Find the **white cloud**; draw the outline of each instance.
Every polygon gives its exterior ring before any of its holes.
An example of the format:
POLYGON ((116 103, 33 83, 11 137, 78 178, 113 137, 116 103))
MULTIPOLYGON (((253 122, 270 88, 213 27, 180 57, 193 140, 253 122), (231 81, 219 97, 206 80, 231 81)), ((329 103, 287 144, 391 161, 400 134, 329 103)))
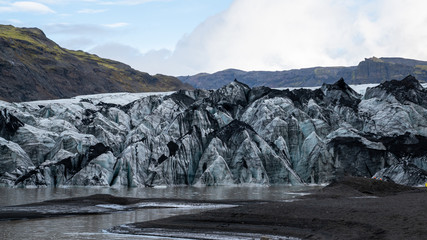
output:
POLYGON ((84 37, 75 37, 71 38, 65 38, 57 42, 63 47, 74 50, 82 50, 87 51, 85 50, 89 49, 97 44, 97 42, 90 38, 84 37))
POLYGON ((7 22, 17 25, 19 25, 23 23, 21 20, 17 19, 8 19, 7 22))
POLYGON ((237 68, 247 70, 279 70, 324 65, 349 65, 364 58, 365 54, 353 50, 353 36, 358 33, 351 31, 354 19, 349 10, 349 6, 339 1, 328 0, 324 1, 312 0, 301 1, 285 0, 271 0, 267 1, 251 0, 236 0, 227 11, 208 20, 197 28, 194 32, 180 41, 172 58, 184 60, 196 72, 205 71, 210 72, 230 68, 237 68))
POLYGON ((47 36, 51 38, 53 35, 56 42, 63 47, 70 49, 77 49, 86 51, 93 48, 104 44, 112 39, 116 36, 123 36, 127 34, 127 29, 118 27, 121 25, 125 26, 125 24, 113 24, 113 26, 108 27, 103 25, 93 24, 81 24, 59 23, 49 24, 44 26, 45 32, 47 36))
POLYGON ((4 6, 0 6, 0 12, 28 12, 44 14, 51 13, 55 13, 55 11, 54 11, 47 6, 43 4, 37 2, 27 1, 19 1, 17 2, 9 3, 4 6))
POLYGON ((79 2, 95 4, 104 5, 113 5, 132 6, 139 5, 152 2, 169 2, 174 0, 108 0, 72 0, 38 0, 38 2, 51 3, 51 4, 62 3, 67 3, 71 2, 75 3, 79 2))
POLYGON ((100 45, 88 51, 98 55, 101 57, 113 59, 130 65, 134 68, 138 69, 145 72, 148 71, 153 74, 160 73, 165 73, 165 66, 169 69, 180 67, 169 61, 168 60, 172 52, 166 49, 156 50, 152 50, 144 54, 143 54, 136 48, 118 43, 114 43, 110 42, 105 44, 100 45))
MULTIPOLYGON (((71 1, 72 0, 38 0, 36 1, 40 3, 53 4, 58 4, 67 3, 71 1)), ((77 2, 77 0, 74 0, 74 2, 77 2)))
POLYGON ((138 5, 147 3, 152 2, 167 2, 172 0, 117 0, 115 1, 94 1, 104 5, 138 5))
POLYGON ((51 34, 63 34, 69 36, 67 37, 80 36, 84 36, 103 35, 107 35, 109 30, 105 27, 93 24, 76 24, 60 23, 56 23, 54 24, 50 24, 46 25, 46 32, 50 33, 51 34))
POLYGON ((129 23, 121 22, 117 22, 119 23, 107 24, 102 25, 109 28, 117 28, 124 27, 129 25, 129 23))
POLYGON ((245 70, 281 70, 305 67, 355 65, 366 57, 395 56, 427 60, 427 49, 425 45, 427 38, 427 0, 410 0, 406 1, 394 0, 321 0, 306 0, 302 1, 286 0, 235 0, 229 9, 208 19, 179 41, 173 51, 161 50, 143 54, 134 48, 130 51, 124 51, 124 46, 113 45, 95 48, 96 52, 100 55, 126 62, 143 71, 176 75, 194 74, 200 72, 212 72, 230 68, 237 68, 245 70))
POLYGON ((101 13, 107 11, 106 9, 82 9, 78 11, 78 13, 83 14, 92 14, 101 13))

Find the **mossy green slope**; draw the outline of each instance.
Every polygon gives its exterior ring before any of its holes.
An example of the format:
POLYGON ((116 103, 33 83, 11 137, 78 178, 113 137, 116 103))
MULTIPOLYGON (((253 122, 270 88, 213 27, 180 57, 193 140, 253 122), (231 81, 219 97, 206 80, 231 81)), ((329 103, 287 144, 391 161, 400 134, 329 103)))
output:
POLYGON ((81 51, 74 51, 63 48, 46 37, 42 31, 36 28, 18 28, 8 25, 0 25, 0 98, 7 101, 28 101, 33 100, 63 98, 86 94, 117 92, 171 91, 182 89, 192 89, 190 85, 183 83, 174 77, 159 75, 153 76, 133 69, 129 66, 119 62, 103 58, 81 51))

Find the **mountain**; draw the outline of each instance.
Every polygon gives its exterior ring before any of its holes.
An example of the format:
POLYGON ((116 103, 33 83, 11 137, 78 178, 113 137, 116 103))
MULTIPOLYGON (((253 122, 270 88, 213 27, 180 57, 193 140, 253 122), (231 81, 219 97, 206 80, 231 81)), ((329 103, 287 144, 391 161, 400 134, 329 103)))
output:
POLYGON ((184 84, 175 77, 160 75, 153 76, 133 69, 127 65, 80 51, 76 51, 65 49, 48 39, 41 30, 34 28, 18 28, 8 25, 0 25, 0 99, 17 102, 44 99, 66 98, 78 95, 115 92, 171 91, 181 89, 192 89, 188 84, 184 84))
POLYGON ((319 67, 281 71, 253 71, 247 72, 234 69, 229 69, 211 74, 203 73, 192 76, 183 76, 177 77, 182 81, 188 83, 197 88, 210 89, 216 89, 236 79, 246 84, 251 87, 258 86, 265 86, 277 88, 284 87, 304 87, 319 86, 323 83, 333 83, 337 79, 344 78, 348 84, 354 84, 380 83, 392 79, 401 79, 408 75, 412 75, 421 81, 427 81, 427 62, 409 59, 399 58, 377 58, 373 57, 360 62, 358 66, 346 67, 319 67))
POLYGON ((101 96, 85 96, 69 99, 20 103, 0 102, 0 184, 8 186, 65 186, 69 185, 114 186, 194 185, 279 184, 326 183, 345 176, 374 177, 409 185, 421 185, 427 181, 427 90, 412 75, 400 80, 387 81, 367 90, 363 96, 354 90, 342 79, 332 84, 324 84, 318 89, 277 90, 266 87, 250 87, 242 82, 234 81, 216 90, 179 91, 172 94, 152 95, 140 98, 128 97, 122 94, 105 94, 101 96))

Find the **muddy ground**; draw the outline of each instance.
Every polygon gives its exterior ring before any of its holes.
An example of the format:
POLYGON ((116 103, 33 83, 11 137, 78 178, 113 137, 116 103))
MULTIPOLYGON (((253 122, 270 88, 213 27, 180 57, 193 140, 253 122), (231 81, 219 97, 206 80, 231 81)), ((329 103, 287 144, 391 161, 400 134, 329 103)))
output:
POLYGON ((269 235, 290 236, 305 239, 427 239, 427 190, 422 188, 415 188, 364 178, 346 178, 338 182, 333 183, 315 193, 292 202, 273 202, 248 204, 233 208, 227 208, 190 215, 179 216, 148 222, 131 224, 131 228, 116 227, 110 230, 116 232, 123 231, 136 234, 144 234, 144 229, 163 229, 199 233, 205 233, 219 231, 232 232, 259 233, 269 235))

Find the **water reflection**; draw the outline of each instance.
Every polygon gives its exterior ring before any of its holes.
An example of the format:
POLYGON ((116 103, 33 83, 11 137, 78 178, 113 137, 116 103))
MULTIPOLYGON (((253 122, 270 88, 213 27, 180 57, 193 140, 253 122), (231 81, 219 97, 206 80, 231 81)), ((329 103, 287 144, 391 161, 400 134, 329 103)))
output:
POLYGON ((146 209, 141 210, 128 212, 119 212, 111 214, 101 215, 75 216, 55 218, 31 220, 27 220, 0 222, 0 226, 1 230, 0 239, 125 239, 131 237, 103 233, 102 229, 107 229, 117 225, 157 219, 182 214, 186 214, 195 213, 201 210, 183 209, 146 209))
POLYGON ((90 187, 56 188, 0 188, 0 206, 24 204, 29 203, 55 199, 86 196, 94 194, 110 194, 116 196, 142 198, 170 198, 187 199, 210 200, 224 200, 228 199, 233 200, 280 200, 292 198, 295 192, 302 192, 318 187, 312 186, 269 186, 271 187, 257 186, 246 187, 234 186, 202 187, 190 187, 187 186, 183 187, 151 188, 118 188, 90 187))
MULTIPOLYGON (((297 186, 272 186, 270 187, 179 187, 155 188, 122 188, 118 189, 108 188, 85 188, 81 187, 69 188, 12 189, 8 188, 0 188, 0 206, 15 205, 56 199, 85 196, 101 193, 117 196, 143 198, 165 198, 188 199, 211 200, 243 200, 284 200, 299 197, 295 192, 301 193, 314 187, 297 186)), ((45 219, 10 221, 0 222, 0 239, 8 239, 12 240, 17 239, 135 239, 137 236, 131 236, 103 233, 103 229, 107 229, 117 225, 158 219, 181 214, 189 214, 207 210, 205 209, 171 208, 166 208, 162 209, 141 209, 134 211, 117 212, 112 214, 62 217, 45 219)), ((137 237, 144 239, 161 239, 159 238, 137 237)))

